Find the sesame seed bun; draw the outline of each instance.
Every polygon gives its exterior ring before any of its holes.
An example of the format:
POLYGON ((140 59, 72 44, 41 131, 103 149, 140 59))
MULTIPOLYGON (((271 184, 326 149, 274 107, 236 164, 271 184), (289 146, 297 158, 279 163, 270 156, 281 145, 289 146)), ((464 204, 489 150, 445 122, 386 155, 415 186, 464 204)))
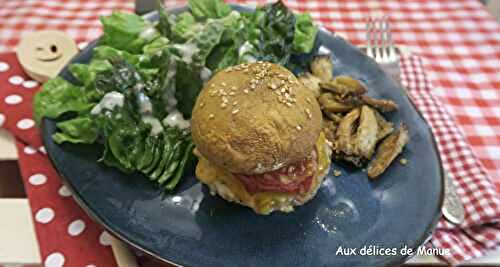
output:
POLYGON ((301 160, 309 156, 320 134, 322 117, 320 108, 312 92, 303 86, 291 72, 278 65, 265 62, 259 62, 248 64, 242 64, 219 72, 208 81, 199 95, 193 111, 192 120, 192 137, 199 153, 212 163, 233 173, 252 174, 259 174, 275 170, 301 160))

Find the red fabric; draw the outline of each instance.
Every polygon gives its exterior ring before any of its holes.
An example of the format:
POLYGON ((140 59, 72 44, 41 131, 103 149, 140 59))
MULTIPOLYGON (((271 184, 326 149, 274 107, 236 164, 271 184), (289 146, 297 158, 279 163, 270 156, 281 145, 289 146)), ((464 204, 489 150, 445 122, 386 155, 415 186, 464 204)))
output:
MULTIPOLYGON (((432 246, 450 248, 453 253, 447 260, 454 263, 482 255, 486 250, 499 245, 500 235, 498 224, 486 224, 498 221, 500 204, 492 186, 492 181, 500 187, 500 108, 500 26, 483 8, 478 1, 462 0, 419 0, 404 2, 398 0, 376 1, 365 1, 287 0, 287 5, 295 10, 311 12, 314 19, 333 31, 345 33, 350 41, 356 44, 364 43, 365 18, 370 15, 389 14, 393 36, 397 43, 406 45, 422 57, 403 59, 403 78, 410 90, 410 95, 431 125, 437 138, 444 165, 458 187, 467 212, 466 222, 459 229, 441 220, 431 242, 432 246), (427 71, 428 78, 422 70, 422 64, 427 71)), ((34 221, 44 263, 59 264, 62 254, 66 266, 115 266, 110 249, 99 244, 100 239, 107 245, 107 238, 102 238, 101 230, 87 218, 71 199, 60 195, 61 184, 43 154, 38 132, 31 125, 31 99, 35 89, 28 89, 21 85, 12 85, 7 80, 16 73, 27 80, 25 75, 21 73, 13 54, 0 55, 0 62, 4 62, 11 67, 7 72, 0 72, 0 123, 16 135, 21 167, 34 217, 42 208, 52 208, 55 214, 53 219, 47 223, 34 221), (71 230, 81 229, 81 221, 86 225, 82 233, 69 238, 68 230, 69 224, 76 220, 71 230), (20 121, 20 125, 29 128, 21 130, 17 127, 20 121), (6 104, 6 96, 19 95, 8 99, 6 104), (46 178, 34 174, 43 174, 46 178)), ((0 0, 0 51, 8 51, 14 48, 23 32, 46 29, 57 29, 65 31, 79 42, 91 41, 102 32, 97 16, 110 13, 112 9, 132 10, 134 1, 84 1, 52 0, 12 1, 0 0)), ((186 1, 167 0, 166 4, 170 6, 182 4, 186 1)), ((243 3, 260 4, 267 1, 235 1, 243 3)), ((37 217, 47 220, 47 210, 37 217)))
POLYGON ((500 243, 500 199, 495 187, 477 157, 473 154, 470 146, 458 128, 453 118, 446 110, 443 105, 434 94, 433 88, 423 69, 422 63, 419 57, 411 56, 401 59, 402 83, 408 90, 410 97, 431 127, 435 136, 445 171, 450 175, 465 208, 466 213, 465 222, 459 227, 454 225, 443 219, 440 220, 430 242, 432 246, 439 248, 449 248, 452 255, 448 255, 443 258, 454 265, 466 260, 483 255, 488 250, 495 249, 500 243))

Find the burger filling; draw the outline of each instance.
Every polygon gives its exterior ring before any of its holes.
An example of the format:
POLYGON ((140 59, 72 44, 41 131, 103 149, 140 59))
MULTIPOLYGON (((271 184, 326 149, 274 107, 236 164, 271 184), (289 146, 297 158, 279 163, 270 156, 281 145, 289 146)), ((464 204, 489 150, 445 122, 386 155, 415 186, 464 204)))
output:
POLYGON ((199 180, 208 185, 212 193, 216 193, 228 201, 233 201, 252 208, 258 213, 263 214, 267 214, 275 210, 279 210, 287 212, 292 211, 294 206, 303 203, 315 194, 315 190, 319 187, 320 179, 327 171, 330 163, 330 159, 329 150, 324 135, 321 134, 310 157, 302 161, 274 171, 257 175, 252 175, 232 174, 219 167, 212 164, 202 156, 198 154, 199 160, 196 170, 196 174, 199 180))
POLYGON ((287 166, 281 168, 275 171, 269 172, 263 174, 255 175, 233 174, 233 175, 242 182, 247 192, 254 194, 260 192, 274 192, 297 193, 304 193, 310 190, 312 180, 317 168, 317 153, 314 149, 310 157, 300 162, 287 166))

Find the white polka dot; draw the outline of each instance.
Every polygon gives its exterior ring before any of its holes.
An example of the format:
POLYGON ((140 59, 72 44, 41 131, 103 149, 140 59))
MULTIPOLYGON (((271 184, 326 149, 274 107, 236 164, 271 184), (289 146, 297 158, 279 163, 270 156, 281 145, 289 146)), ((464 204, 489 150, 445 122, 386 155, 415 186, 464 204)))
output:
POLYGON ((30 128, 34 126, 35 124, 35 122, 31 119, 21 119, 21 120, 17 122, 17 127, 22 130, 25 130, 30 128))
POLYGON ((88 264, 90 265, 86 265, 86 267, 96 267, 96 265, 92 264, 88 264))
POLYGON ((63 266, 65 262, 65 258, 63 254, 59 252, 55 252, 51 254, 45 259, 44 266, 47 267, 61 267, 63 266))
POLYGON ((99 240, 100 244, 104 246, 108 246, 111 245, 111 236, 105 231, 100 235, 99 240))
POLYGON ((39 210, 38 210, 36 214, 35 215, 35 219, 37 222, 45 224, 48 223, 54 219, 55 214, 52 208, 43 208, 39 210))
POLYGON ((6 97, 5 98, 5 103, 11 105, 13 105, 21 103, 23 100, 21 96, 19 95, 17 95, 13 94, 15 95, 10 95, 6 97))
POLYGON ((46 154, 47 153, 45 147, 44 146, 40 146, 39 149, 39 151, 43 153, 44 154, 46 154))
POLYGON ((68 227, 68 234, 72 236, 76 236, 80 234, 84 231, 86 226, 85 225, 84 221, 80 220, 74 220, 68 227))
POLYGON ((24 149, 24 153, 30 155, 35 154, 37 152, 34 148, 30 146, 26 146, 24 149))
POLYGON ((77 45, 80 50, 81 50, 85 49, 88 45, 88 42, 79 42, 81 43, 77 43, 79 44, 77 45))
POLYGON ((31 80, 27 80, 29 81, 25 81, 22 83, 23 87, 30 89, 35 87, 38 86, 38 82, 31 80))
POLYGON ((2 127, 5 122, 6 118, 4 114, 0 113, 0 127, 2 127))
POLYGON ((9 82, 14 85, 18 85, 22 84, 24 80, 21 76, 16 75, 14 76, 13 76, 9 78, 9 82))
POLYGON ((0 72, 4 72, 8 70, 9 70, 10 66, 5 62, 0 62, 0 72))
POLYGON ((58 194, 63 197, 68 197, 72 195, 71 191, 64 185, 63 186, 62 185, 58 191, 58 194))
POLYGON ((47 177, 45 175, 41 174, 35 174, 29 177, 29 183, 36 186, 39 185, 45 184, 47 180, 47 177))

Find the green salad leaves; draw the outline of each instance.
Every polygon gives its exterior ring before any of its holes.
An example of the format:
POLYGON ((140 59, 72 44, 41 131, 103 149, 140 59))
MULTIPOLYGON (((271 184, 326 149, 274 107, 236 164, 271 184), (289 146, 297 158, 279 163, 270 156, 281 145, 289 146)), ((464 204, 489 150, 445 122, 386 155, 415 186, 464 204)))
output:
POLYGON ((128 173, 139 172, 168 190, 174 189, 183 176, 186 167, 194 158, 192 151, 194 147, 190 136, 189 121, 194 103, 204 83, 219 70, 242 63, 263 60, 287 66, 292 55, 312 52, 317 31, 309 14, 294 14, 281 2, 258 7, 254 12, 237 12, 221 0, 189 0, 189 10, 180 14, 171 14, 163 9, 159 10, 159 21, 151 22, 134 14, 114 12, 109 16, 100 18, 105 32, 92 52, 93 56, 88 64, 73 64, 68 68, 78 82, 73 84, 59 77, 46 82, 34 99, 34 116, 37 124, 45 117, 57 120, 57 132, 52 136, 55 143, 99 144, 103 151, 100 162, 128 173))

